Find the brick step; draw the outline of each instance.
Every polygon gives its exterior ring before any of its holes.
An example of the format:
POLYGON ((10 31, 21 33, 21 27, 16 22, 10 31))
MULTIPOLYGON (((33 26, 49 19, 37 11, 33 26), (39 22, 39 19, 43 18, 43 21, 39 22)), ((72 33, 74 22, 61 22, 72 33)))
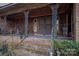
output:
POLYGON ((13 56, 44 56, 46 55, 37 53, 24 49, 16 49, 12 52, 14 52, 13 56))
POLYGON ((41 43, 41 40, 40 42, 36 41, 38 42, 34 41, 36 42, 32 41, 24 41, 21 45, 16 48, 20 49, 21 48, 26 50, 27 51, 37 54, 48 55, 49 55, 50 45, 50 43, 49 42, 45 43, 47 42, 41 43))

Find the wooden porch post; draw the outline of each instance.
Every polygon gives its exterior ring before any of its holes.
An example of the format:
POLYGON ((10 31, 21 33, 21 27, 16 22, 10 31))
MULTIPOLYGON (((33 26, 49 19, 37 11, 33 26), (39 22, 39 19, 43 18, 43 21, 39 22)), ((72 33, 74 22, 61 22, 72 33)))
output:
POLYGON ((28 17, 29 11, 25 11, 24 13, 25 19, 25 36, 28 36, 28 17))
POLYGON ((4 24, 5 22, 5 28, 4 29, 6 33, 7 30, 7 21, 6 23, 7 19, 7 16, 4 16, 4 22, 5 20, 4 24))
POLYGON ((51 48, 51 52, 52 50, 51 55, 54 55, 54 46, 53 41, 54 39, 55 41, 57 34, 56 36, 57 32, 56 30, 57 30, 56 26, 57 28, 57 4, 53 4, 51 5, 52 15, 52 25, 51 36, 51 40, 52 44, 50 45, 53 45, 51 48))

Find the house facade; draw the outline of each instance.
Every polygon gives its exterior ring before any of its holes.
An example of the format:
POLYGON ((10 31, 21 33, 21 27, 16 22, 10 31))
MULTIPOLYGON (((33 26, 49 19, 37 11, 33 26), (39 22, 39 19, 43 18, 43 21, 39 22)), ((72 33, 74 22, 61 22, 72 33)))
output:
POLYGON ((14 35, 18 35, 33 36, 49 36, 53 38, 57 38, 56 37, 58 38, 71 39, 79 40, 79 4, 62 4, 64 3, 59 4, 55 4, 51 3, 51 4, 46 3, 48 4, 44 3, 31 3, 21 4, 17 3, 19 4, 9 4, 3 7, 0 7, 0 31, 1 35, 3 34, 10 35, 12 32, 14 35))

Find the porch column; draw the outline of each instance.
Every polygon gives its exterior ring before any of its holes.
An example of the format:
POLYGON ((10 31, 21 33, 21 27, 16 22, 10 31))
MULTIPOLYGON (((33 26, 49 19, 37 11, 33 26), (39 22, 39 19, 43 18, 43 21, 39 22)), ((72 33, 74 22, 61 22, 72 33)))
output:
POLYGON ((7 21, 6 23, 7 19, 7 16, 4 16, 4 22, 5 20, 4 24, 5 22, 4 29, 6 33, 7 30, 7 21))
MULTIPOLYGON (((56 29, 57 25, 57 4, 53 4, 51 5, 52 15, 52 29, 51 33, 52 37, 51 35, 51 41, 53 42, 54 39, 56 39, 57 33, 57 27, 56 29)), ((53 52, 54 52, 54 47, 51 47, 52 51, 53 52)), ((53 53, 51 54, 54 55, 53 53)), ((52 44, 51 43, 51 45, 52 45, 52 44)))
POLYGON ((57 19, 57 6, 58 5, 55 4, 51 5, 52 15, 52 33, 51 33, 54 40, 56 37, 56 35, 57 33, 56 34, 57 30, 56 32, 57 27, 56 29, 57 19))
POLYGON ((25 21, 25 36, 28 36, 28 17, 29 11, 24 11, 25 21))
POLYGON ((74 22, 74 30, 75 36, 74 34, 76 41, 79 41, 79 4, 77 3, 78 4, 74 4, 73 8, 73 12, 74 22))

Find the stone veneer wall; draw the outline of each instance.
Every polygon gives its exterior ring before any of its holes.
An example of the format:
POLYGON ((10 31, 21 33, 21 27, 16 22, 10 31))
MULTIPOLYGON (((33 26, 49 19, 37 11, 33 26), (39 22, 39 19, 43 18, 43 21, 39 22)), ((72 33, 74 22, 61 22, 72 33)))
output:
POLYGON ((74 4, 73 8, 74 6, 73 10, 74 14, 73 15, 74 19, 74 23, 75 27, 74 25, 75 32, 74 30, 75 34, 75 38, 77 42, 79 39, 79 4, 74 4))

